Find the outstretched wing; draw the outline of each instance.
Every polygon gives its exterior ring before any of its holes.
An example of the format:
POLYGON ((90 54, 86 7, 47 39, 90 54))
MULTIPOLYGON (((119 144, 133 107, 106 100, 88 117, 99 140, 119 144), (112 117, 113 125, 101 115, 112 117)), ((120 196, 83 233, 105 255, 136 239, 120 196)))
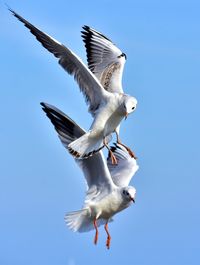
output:
POLYGON ((139 167, 137 164, 136 160, 132 157, 131 158, 128 152, 123 146, 119 144, 115 144, 115 146, 112 146, 111 149, 115 156, 118 162, 117 166, 112 164, 110 156, 108 156, 107 160, 107 164, 113 181, 117 186, 122 187, 128 186, 132 178, 138 169, 139 167))
MULTIPOLYGON (((75 159, 76 162, 82 170, 86 180, 88 188, 87 195, 87 199, 94 199, 97 195, 99 199, 101 198, 100 194, 104 194, 109 192, 115 186, 112 179, 105 160, 101 151, 98 153, 93 155, 93 156, 86 159, 75 159)), ((80 137, 86 132, 81 128, 69 117, 55 107, 46 103, 41 103, 43 111, 45 112, 47 116, 51 121, 54 126, 63 145, 68 149, 68 144, 80 137)))
POLYGON ((62 44, 37 28, 30 23, 11 9, 9 9, 16 18, 23 23, 43 46, 56 57, 59 59, 58 62, 68 73, 74 77, 78 84, 86 99, 86 101, 90 106, 89 111, 93 114, 100 104, 106 95, 106 92, 108 96, 108 94, 101 85, 98 80, 94 75, 84 64, 79 57, 75 55, 72 51, 62 44))
POLYGON ((123 93, 122 84, 122 77, 124 66, 126 59, 126 55, 118 48, 105 36, 99 32, 87 26, 83 26, 83 31, 81 31, 83 40, 86 48, 88 65, 89 69, 93 72, 100 82, 105 89, 110 92, 114 92, 123 93))

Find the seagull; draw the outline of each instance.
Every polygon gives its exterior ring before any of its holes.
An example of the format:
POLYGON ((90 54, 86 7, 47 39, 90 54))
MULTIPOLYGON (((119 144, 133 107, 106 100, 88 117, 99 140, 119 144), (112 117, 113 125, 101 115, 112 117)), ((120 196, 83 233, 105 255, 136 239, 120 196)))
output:
MULTIPOLYGON (((88 67, 100 82, 104 89, 112 93, 124 93, 122 86, 122 77, 125 63, 127 58, 126 54, 121 51, 112 41, 103 34, 90 27, 85 24, 82 31, 81 30, 83 41, 85 44, 88 66, 88 67)), ((136 158, 135 154, 125 145, 120 141, 119 134, 120 124, 115 131, 117 139, 117 143, 118 143, 124 146, 132 157, 136 158)))
MULTIPOLYGON (((111 158, 113 164, 117 164, 117 161, 108 145, 108 144, 111 139, 111 135, 116 129, 122 120, 135 110, 138 101, 132 96, 119 92, 112 93, 106 90, 101 84, 96 76, 91 71, 81 60, 78 56, 65 46, 47 34, 41 31, 11 9, 9 8, 12 14, 27 27, 30 31, 43 46, 57 58, 60 65, 71 75, 73 75, 79 86, 81 91, 85 97, 86 101, 89 105, 89 111, 94 118, 89 131, 68 145, 68 149, 71 154, 78 158, 87 158, 100 150, 105 146, 109 151, 111 158)), ((119 59, 124 57, 122 53, 119 59)))
MULTIPOLYGON (((97 244, 99 231, 98 227, 103 224, 107 235, 106 246, 108 249, 110 248, 111 238, 108 227, 109 222, 113 221, 112 216, 128 207, 135 202, 136 193, 136 189, 129 185, 132 177, 138 169, 137 161, 129 155, 128 151, 120 144, 117 143, 111 148, 118 161, 117 165, 112 164, 110 152, 106 161, 101 151, 86 159, 79 159, 75 158, 75 161, 83 172, 85 178, 87 183, 87 190, 83 208, 77 211, 67 213, 65 216, 65 221, 68 227, 75 232, 86 232, 95 229, 94 244, 97 244)), ((43 109, 47 116, 51 121, 64 147, 68 148, 69 143, 84 135, 85 131, 71 119, 57 108, 51 105, 45 103, 41 103, 43 109)))

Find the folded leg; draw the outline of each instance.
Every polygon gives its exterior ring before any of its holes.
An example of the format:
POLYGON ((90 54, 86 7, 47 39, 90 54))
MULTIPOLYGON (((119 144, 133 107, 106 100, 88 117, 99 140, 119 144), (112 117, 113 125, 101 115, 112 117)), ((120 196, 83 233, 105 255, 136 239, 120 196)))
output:
POLYGON ((107 238, 106 245, 109 250, 110 247, 111 237, 108 230, 108 222, 107 222, 104 227, 105 230, 107 234, 107 238))
POLYGON ((98 232, 97 219, 95 218, 93 222, 96 232, 95 233, 94 244, 97 244, 98 238, 98 232))
POLYGON ((104 137, 103 143, 104 145, 108 150, 111 158, 112 164, 117 165, 117 163, 118 163, 116 158, 112 151, 111 150, 106 142, 105 138, 104 137))
POLYGON ((135 159, 137 159, 136 155, 134 153, 130 148, 123 144, 119 138, 119 135, 117 131, 115 130, 116 135, 117 139, 117 143, 121 145, 128 151, 129 155, 135 159))

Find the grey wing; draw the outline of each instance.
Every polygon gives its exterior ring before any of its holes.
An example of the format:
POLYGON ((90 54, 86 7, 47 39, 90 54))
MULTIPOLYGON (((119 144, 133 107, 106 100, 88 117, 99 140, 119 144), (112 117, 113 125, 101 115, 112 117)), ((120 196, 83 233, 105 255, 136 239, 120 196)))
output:
POLYGON ((117 159, 118 163, 117 165, 113 165, 111 161, 110 156, 108 156, 107 160, 107 164, 113 181, 117 186, 122 187, 128 186, 132 178, 138 169, 139 167, 137 164, 136 160, 132 157, 131 158, 128 152, 123 146, 119 144, 115 144, 115 146, 112 146, 111 149, 117 159))
MULTIPOLYGON (((100 195, 100 194, 107 193, 115 186, 112 179, 102 152, 97 153, 92 156, 86 159, 75 159, 76 162, 82 170, 86 180, 88 188, 87 193, 87 199, 90 199, 100 195)), ((51 121, 54 126, 63 145, 68 149, 68 144, 80 137, 86 132, 81 128, 69 117, 61 111, 55 107, 49 104, 45 103, 41 103, 43 111, 45 112, 47 116, 51 121)))
POLYGON ((89 69, 93 72, 100 82, 105 89, 110 92, 114 92, 123 93, 122 84, 122 77, 124 66, 126 59, 126 55, 118 48, 105 36, 99 32, 87 26, 83 26, 83 31, 81 31, 83 40, 86 48, 88 65, 89 69))
POLYGON ((59 59, 58 62, 68 73, 74 77, 78 84, 86 99, 86 101, 90 106, 89 111, 93 114, 98 107, 101 103, 104 98, 108 94, 101 85, 97 78, 94 75, 84 64, 79 57, 75 55, 72 51, 47 34, 41 31, 15 12, 13 10, 9 9, 16 18, 23 23, 43 46, 56 57, 59 59))

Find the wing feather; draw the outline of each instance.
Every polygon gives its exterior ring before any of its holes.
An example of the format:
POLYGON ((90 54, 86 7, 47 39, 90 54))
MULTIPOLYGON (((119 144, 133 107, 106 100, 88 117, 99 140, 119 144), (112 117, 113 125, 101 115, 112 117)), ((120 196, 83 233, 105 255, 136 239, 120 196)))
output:
POLYGON ((9 9, 16 18, 24 24, 42 45, 44 47, 50 52, 57 58, 59 63, 68 73, 74 77, 78 84, 82 93, 84 94, 86 101, 90 106, 89 111, 93 114, 100 104, 108 94, 104 89, 98 80, 95 76, 84 64, 79 57, 75 55, 72 51, 62 44, 47 34, 41 31, 11 9, 9 9))
MULTIPOLYGON (((94 198, 99 194, 103 194, 108 192, 115 186, 112 179, 105 160, 102 152, 101 151, 98 153, 93 155, 93 156, 86 159, 74 159, 82 171, 85 177, 88 187, 86 200, 91 197, 94 198)), ((80 137, 86 132, 81 128, 69 117, 61 111, 55 107, 49 104, 45 103, 41 103, 43 110, 54 126, 55 130, 56 130, 61 141, 65 148, 68 149, 68 144, 80 137)), ((98 199, 102 198, 100 196, 98 199)))
POLYGON ((107 164, 113 181, 117 186, 122 187, 128 186, 132 178, 138 169, 139 167, 137 164, 136 160, 132 157, 131 158, 128 152, 123 146, 119 144, 115 144, 115 146, 112 146, 111 149, 117 159, 118 163, 119 164, 115 165, 112 164, 110 156, 108 156, 107 160, 107 164))
POLYGON ((99 32, 87 26, 83 26, 83 31, 81 31, 83 40, 85 44, 87 56, 88 65, 89 69, 93 72, 100 82, 105 89, 110 92, 114 92, 123 93, 122 84, 122 77, 124 66, 126 59, 126 55, 109 40, 106 36, 99 32))

